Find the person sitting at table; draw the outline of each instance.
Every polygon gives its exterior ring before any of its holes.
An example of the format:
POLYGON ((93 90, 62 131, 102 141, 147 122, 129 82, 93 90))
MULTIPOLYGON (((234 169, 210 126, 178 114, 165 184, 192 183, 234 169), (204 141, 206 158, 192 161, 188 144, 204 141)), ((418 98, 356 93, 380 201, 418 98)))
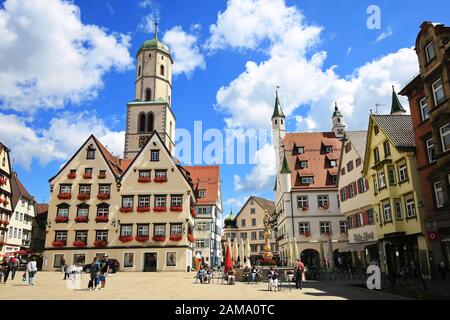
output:
POLYGON ((229 286, 230 285, 234 285, 235 283, 235 276, 236 278, 235 274, 236 274, 234 269, 232 267, 228 272, 227 276, 229 286))
POLYGON ((276 291, 279 289, 278 284, 278 280, 279 276, 278 274, 273 267, 271 267, 269 273, 268 271, 269 287, 269 291, 273 291, 272 290, 273 287, 275 292, 276 291))
POLYGON ((246 265, 243 271, 243 281, 245 282, 249 281, 249 277, 251 269, 247 266, 246 265))
POLYGON ((210 284, 212 278, 213 278, 214 271, 210 266, 206 271, 206 275, 205 275, 207 283, 210 284))

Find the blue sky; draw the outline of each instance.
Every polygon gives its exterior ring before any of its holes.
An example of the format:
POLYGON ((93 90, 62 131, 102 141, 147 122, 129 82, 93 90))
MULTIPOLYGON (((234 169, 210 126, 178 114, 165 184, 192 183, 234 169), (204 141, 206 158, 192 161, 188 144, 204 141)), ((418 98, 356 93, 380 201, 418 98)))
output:
MULTIPOLYGON (((422 1, 386 1, 245 0, 173 0, 169 1, 77 0, 70 4, 56 0, 50 0, 35 6, 33 0, 6 0, 0 6, 0 38, 7 39, 0 46, 0 93, 0 140, 11 147, 14 166, 25 185, 38 201, 47 201, 49 196, 48 180, 92 130, 118 154, 122 148, 126 103, 134 99, 135 54, 142 43, 153 36, 146 24, 156 16, 160 23, 159 38, 170 40, 176 62, 182 68, 173 80, 172 106, 177 118, 177 128, 192 130, 194 121, 203 121, 203 128, 233 129, 269 128, 275 85, 280 85, 281 102, 289 116, 288 130, 329 130, 331 121, 327 115, 336 100, 340 104, 349 129, 365 129, 369 112, 377 103, 386 104, 379 112, 387 111, 392 83, 398 90, 419 70, 412 50, 420 25, 425 19, 448 24, 449 1, 443 0, 433 1, 433 5, 424 6, 422 1), (381 10, 381 29, 369 30, 366 25, 368 5, 378 5, 381 10), (84 47, 72 47, 79 41, 84 47), (42 14, 55 11, 55 16, 42 14)), ((232 205, 236 212, 249 194, 273 198, 273 163, 270 144, 265 144, 255 157, 256 165, 222 165, 224 213, 228 213, 232 205)))

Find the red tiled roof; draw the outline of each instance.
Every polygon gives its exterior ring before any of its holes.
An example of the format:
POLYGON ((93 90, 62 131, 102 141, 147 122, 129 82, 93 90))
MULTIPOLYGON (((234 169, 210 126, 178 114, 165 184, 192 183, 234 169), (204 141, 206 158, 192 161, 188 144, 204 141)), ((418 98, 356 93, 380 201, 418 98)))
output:
POLYGON ((40 203, 36 205, 36 214, 39 215, 44 214, 48 212, 49 205, 44 203, 40 203))
POLYGON ((21 196, 31 201, 34 201, 34 197, 31 195, 29 193, 25 187, 19 179, 16 172, 12 173, 10 183, 11 181, 11 188, 12 196, 11 200, 12 200, 11 204, 13 209, 15 208, 21 196))
POLYGON ((190 175, 195 191, 202 190, 206 190, 205 198, 199 198, 197 195, 197 204, 215 204, 219 200, 218 197, 220 178, 220 166, 182 166, 190 175))
POLYGON ((132 159, 119 159, 120 164, 122 172, 126 171, 127 167, 128 168, 132 161, 132 159))
POLYGON ((337 175, 337 168, 330 168, 329 159, 338 160, 340 154, 341 144, 339 140, 333 132, 315 132, 311 133, 288 133, 283 141, 284 146, 291 174, 292 189, 337 189, 337 185, 332 183, 331 177, 332 173, 337 175), (314 176, 314 183, 310 185, 301 185, 300 177, 314 176), (296 164, 299 160, 308 161, 308 168, 304 169, 300 169, 296 164), (305 147, 305 154, 297 154, 297 147, 305 147), (333 150, 328 155, 325 151, 325 146, 330 146, 333 150))
POLYGON ((99 147, 100 151, 103 155, 105 159, 109 164, 111 169, 116 176, 119 176, 123 171, 120 164, 120 159, 117 157, 113 156, 103 144, 94 136, 92 136, 95 141, 99 147))

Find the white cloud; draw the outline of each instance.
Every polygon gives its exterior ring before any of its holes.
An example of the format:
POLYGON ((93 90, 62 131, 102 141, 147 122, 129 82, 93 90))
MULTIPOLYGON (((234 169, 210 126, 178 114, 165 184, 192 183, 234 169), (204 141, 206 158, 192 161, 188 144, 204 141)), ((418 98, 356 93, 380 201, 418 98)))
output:
POLYGON ((29 119, 20 118, 16 115, 10 115, 0 114, 0 132, 2 132, 2 142, 12 150, 11 155, 15 162, 24 168, 29 169, 33 160, 36 159, 40 165, 45 165, 54 160, 60 161, 67 160, 81 145, 91 134, 94 134, 115 155, 122 155, 123 151, 124 132, 115 132, 110 130, 104 122, 91 113, 83 112, 84 113, 73 114, 67 113, 58 118, 54 118, 49 121, 49 127, 44 129, 34 129, 30 124, 29 119))
POLYGON ((143 0, 139 2, 139 6, 143 7, 144 8, 152 7, 153 5, 153 1, 149 0, 143 0))
POLYGON ((260 190, 274 187, 274 179, 276 163, 274 150, 273 145, 269 144, 265 144, 261 149, 256 152, 253 159, 257 165, 253 167, 247 175, 242 179, 239 175, 234 175, 234 183, 235 191, 240 192, 249 192, 253 190, 260 190))
POLYGON ((375 42, 378 43, 393 35, 393 31, 391 27, 389 26, 386 31, 382 32, 377 38, 375 42))
POLYGON ((163 42, 169 45, 172 54, 174 59, 173 74, 176 75, 184 73, 189 77, 197 68, 204 69, 206 66, 204 58, 197 43, 198 39, 195 35, 187 33, 179 26, 176 26, 165 32, 163 39, 163 42))
POLYGON ((0 89, 0 107, 25 112, 33 112, 40 108, 61 108, 66 102, 75 103, 94 98, 103 85, 102 78, 104 74, 113 69, 124 70, 131 67, 132 59, 129 53, 130 37, 126 35, 110 33, 100 26, 83 24, 80 20, 79 7, 67 1, 55 0, 6 0, 0 10, 0 89))

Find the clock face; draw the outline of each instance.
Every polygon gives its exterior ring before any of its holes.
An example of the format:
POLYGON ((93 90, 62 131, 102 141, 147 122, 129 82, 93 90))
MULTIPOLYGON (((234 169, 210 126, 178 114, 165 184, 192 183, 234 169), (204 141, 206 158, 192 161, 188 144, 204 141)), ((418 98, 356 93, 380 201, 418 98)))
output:
POLYGON ((149 140, 150 136, 140 136, 139 139, 139 148, 145 147, 144 146, 147 142, 149 140))

